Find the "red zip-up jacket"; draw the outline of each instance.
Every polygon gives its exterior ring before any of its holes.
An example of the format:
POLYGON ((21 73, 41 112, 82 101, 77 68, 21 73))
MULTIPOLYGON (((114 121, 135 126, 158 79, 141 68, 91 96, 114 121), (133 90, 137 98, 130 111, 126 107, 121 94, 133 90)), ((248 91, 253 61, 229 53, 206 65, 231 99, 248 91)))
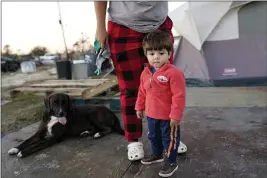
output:
POLYGON ((166 63, 159 69, 153 74, 152 74, 150 65, 147 65, 141 75, 140 80, 140 84, 136 103, 135 108, 136 111, 145 111, 145 114, 150 117, 155 119, 168 120, 172 119, 181 121, 185 107, 185 95, 186 97, 185 89, 186 91, 185 82, 185 78, 183 72, 170 63, 166 63))

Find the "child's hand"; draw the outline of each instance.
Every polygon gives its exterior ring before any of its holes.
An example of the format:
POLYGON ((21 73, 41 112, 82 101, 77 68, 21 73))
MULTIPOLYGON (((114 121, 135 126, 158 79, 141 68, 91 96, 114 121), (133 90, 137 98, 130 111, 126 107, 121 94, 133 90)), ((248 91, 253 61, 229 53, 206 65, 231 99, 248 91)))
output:
POLYGON ((178 128, 179 124, 179 121, 177 120, 171 119, 170 123, 170 127, 173 128, 178 128))
MULTIPOLYGON (((179 124, 180 122, 177 120, 171 119, 170 123, 171 133, 171 143, 174 143, 173 149, 175 150, 176 148, 177 142, 176 144, 178 130, 179 124)), ((170 153, 171 147, 169 147, 167 154, 169 157, 170 153)))
POLYGON ((171 131, 171 135, 175 134, 174 135, 176 136, 179 124, 179 121, 177 120, 171 119, 170 124, 171 131))
POLYGON ((137 118, 142 119, 144 118, 143 113, 143 111, 136 111, 137 118))

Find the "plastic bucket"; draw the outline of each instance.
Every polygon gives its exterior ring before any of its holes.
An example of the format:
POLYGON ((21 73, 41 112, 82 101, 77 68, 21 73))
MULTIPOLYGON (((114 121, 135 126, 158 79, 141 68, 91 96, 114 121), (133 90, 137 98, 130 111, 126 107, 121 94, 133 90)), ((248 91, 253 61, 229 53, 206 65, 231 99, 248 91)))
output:
POLYGON ((73 79, 77 80, 82 79, 87 79, 88 77, 88 62, 87 62, 84 60, 74 60, 72 63, 72 71, 73 79))
POLYGON ((69 60, 60 60, 62 61, 57 61, 56 63, 57 73, 58 79, 64 79, 71 80, 72 78, 72 72, 71 61, 69 60))

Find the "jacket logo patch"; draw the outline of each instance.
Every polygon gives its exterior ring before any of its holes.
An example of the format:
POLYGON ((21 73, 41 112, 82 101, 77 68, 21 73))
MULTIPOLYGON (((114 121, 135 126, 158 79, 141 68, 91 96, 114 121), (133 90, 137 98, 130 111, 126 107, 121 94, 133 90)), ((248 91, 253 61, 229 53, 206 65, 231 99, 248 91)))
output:
POLYGON ((167 77, 163 76, 158 76, 157 79, 161 82, 168 82, 168 81, 167 77))

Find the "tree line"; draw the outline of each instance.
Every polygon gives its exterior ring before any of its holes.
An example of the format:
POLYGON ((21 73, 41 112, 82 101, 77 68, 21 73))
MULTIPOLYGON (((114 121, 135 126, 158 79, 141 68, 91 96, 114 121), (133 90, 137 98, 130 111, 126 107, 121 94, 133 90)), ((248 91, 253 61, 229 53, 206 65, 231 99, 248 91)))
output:
MULTIPOLYGON (((19 50, 15 51, 17 52, 12 51, 12 50, 11 46, 7 44, 7 45, 4 46, 2 53, 2 55, 11 59, 20 60, 28 60, 33 58, 42 56, 49 52, 49 51, 46 47, 42 46, 36 46, 33 48, 31 50, 28 54, 19 54, 22 52, 19 50)), ((82 33, 82 37, 75 42, 72 46, 72 49, 68 49, 68 54, 71 59, 73 59, 76 54, 79 53, 86 53, 84 52, 94 53, 94 47, 90 44, 88 45, 89 38, 87 37, 82 33)), ((66 52, 62 53, 64 54, 59 53, 55 53, 59 56, 65 56, 66 54, 66 52)))
POLYGON ((25 54, 20 54, 20 50, 15 51, 17 52, 12 51, 12 49, 10 45, 5 45, 3 49, 2 55, 11 59, 17 60, 25 58, 32 58, 44 55, 45 54, 49 51, 48 50, 46 47, 42 46, 37 46, 33 48, 32 49, 29 53, 25 54))

